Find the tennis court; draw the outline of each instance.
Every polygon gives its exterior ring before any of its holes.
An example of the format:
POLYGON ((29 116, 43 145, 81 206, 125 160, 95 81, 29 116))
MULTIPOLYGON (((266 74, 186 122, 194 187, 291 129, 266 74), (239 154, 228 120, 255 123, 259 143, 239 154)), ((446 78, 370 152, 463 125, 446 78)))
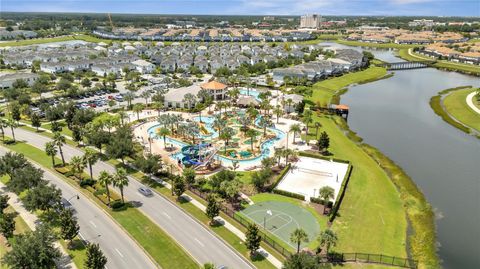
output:
MULTIPOLYGON (((264 228, 272 234, 276 236, 292 247, 296 248, 296 245, 290 241, 290 234, 297 228, 302 228, 307 234, 311 242, 316 239, 320 231, 320 225, 312 213, 298 205, 292 203, 276 201, 266 201, 264 202, 256 203, 241 211, 242 215, 255 222, 262 229, 264 228)), ((301 246, 306 246, 306 244, 301 246)))

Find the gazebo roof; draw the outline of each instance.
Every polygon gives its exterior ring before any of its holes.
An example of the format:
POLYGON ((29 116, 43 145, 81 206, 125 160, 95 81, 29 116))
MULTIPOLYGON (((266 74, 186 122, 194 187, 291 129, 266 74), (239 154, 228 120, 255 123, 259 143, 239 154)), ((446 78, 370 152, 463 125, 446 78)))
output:
POLYGON ((222 90, 228 87, 224 84, 217 81, 211 81, 206 83, 205 83, 201 85, 201 88, 205 89, 214 90, 222 90))

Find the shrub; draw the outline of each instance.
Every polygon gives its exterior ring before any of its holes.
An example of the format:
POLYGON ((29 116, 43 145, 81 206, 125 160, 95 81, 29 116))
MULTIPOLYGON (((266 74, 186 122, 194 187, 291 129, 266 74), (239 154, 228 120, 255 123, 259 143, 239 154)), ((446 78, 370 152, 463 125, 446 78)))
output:
POLYGON ((273 192, 274 193, 285 196, 302 200, 305 200, 305 196, 298 194, 282 190, 274 189, 273 192))
POLYGON ((269 185, 269 190, 271 191, 275 189, 279 183, 283 178, 289 170, 291 166, 290 163, 280 172, 280 173, 275 180, 275 181, 270 187, 269 185))
POLYGON ((112 203, 111 201, 111 206, 112 210, 117 211, 119 211, 124 209, 128 206, 126 204, 120 201, 113 201, 112 203))
POLYGON ((82 188, 85 188, 87 186, 93 186, 95 184, 95 180, 89 179, 83 179, 85 180, 81 180, 80 183, 79 183, 82 188))

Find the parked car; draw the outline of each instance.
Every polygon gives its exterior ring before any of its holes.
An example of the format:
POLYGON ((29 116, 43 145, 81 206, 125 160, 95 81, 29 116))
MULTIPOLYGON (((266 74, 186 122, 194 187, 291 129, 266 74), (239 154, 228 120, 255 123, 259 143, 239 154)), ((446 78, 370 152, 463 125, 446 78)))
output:
POLYGON ((153 196, 153 193, 149 188, 145 187, 141 187, 137 190, 143 195, 149 197, 149 196, 153 196))

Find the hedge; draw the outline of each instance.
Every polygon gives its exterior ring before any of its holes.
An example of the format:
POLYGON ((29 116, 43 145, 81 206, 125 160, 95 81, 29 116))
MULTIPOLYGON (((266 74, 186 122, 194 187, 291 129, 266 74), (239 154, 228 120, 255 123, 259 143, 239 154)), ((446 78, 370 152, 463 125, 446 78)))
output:
POLYGON ((303 195, 298 194, 282 190, 274 189, 273 192, 274 193, 281 195, 298 199, 303 200, 305 200, 305 196, 303 195))
MULTIPOLYGON (((310 202, 319 204, 324 205, 325 205, 325 200, 317 197, 310 197, 310 202)), ((333 206, 333 202, 332 201, 328 201, 327 203, 327 207, 331 207, 333 206)))
POLYGON ((269 185, 269 190, 271 191, 275 189, 278 185, 280 182, 284 177, 291 167, 291 166, 290 162, 281 172, 278 176, 274 183, 270 186, 269 185))
POLYGON ((353 169, 353 167, 350 163, 342 183, 341 187, 339 191, 339 195, 337 197, 335 201, 334 206, 331 212, 329 221, 332 222, 335 218, 338 210, 339 210, 342 200, 343 202, 343 196, 344 198, 346 188, 350 179, 351 174, 353 169))
POLYGON ((346 160, 336 158, 332 157, 328 157, 324 156, 314 153, 304 151, 300 151, 302 152, 299 152, 299 155, 304 157, 308 157, 320 159, 327 160, 327 161, 334 160, 332 161, 348 164, 350 164, 350 162, 346 160))

